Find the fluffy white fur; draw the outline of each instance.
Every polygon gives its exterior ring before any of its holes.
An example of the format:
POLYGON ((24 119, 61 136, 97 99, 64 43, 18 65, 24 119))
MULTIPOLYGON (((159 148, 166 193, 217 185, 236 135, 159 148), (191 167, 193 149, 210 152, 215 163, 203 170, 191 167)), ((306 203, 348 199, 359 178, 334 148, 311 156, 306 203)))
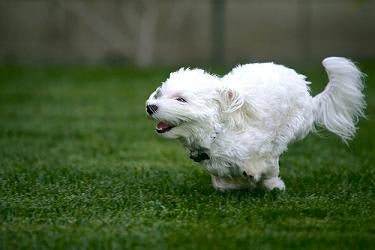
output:
POLYGON ((362 73, 349 59, 337 57, 329 57, 322 62, 329 76, 329 82, 324 91, 315 97, 310 96, 307 78, 284 66, 268 63, 259 63, 239 65, 222 78, 199 69, 181 69, 170 74, 170 76, 148 99, 146 105, 153 107, 149 114, 152 118, 170 126, 170 130, 160 133, 162 137, 179 139, 192 157, 204 153, 203 159, 196 158, 211 175, 213 186, 220 190, 247 188, 261 185, 270 190, 277 188, 284 191, 285 186, 279 175, 279 156, 286 150, 289 143, 305 137, 310 131, 314 131, 315 124, 325 127, 346 141, 354 137, 355 125, 359 117, 364 116, 363 110, 365 106, 363 95, 362 73))

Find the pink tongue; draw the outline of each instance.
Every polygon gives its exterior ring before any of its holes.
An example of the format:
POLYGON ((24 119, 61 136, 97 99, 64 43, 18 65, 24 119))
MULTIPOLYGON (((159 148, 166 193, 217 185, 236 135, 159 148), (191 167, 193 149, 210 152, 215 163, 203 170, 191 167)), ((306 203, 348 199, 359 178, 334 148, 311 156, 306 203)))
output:
POLYGON ((160 122, 157 124, 157 128, 160 129, 165 129, 170 127, 170 125, 162 122, 160 122))

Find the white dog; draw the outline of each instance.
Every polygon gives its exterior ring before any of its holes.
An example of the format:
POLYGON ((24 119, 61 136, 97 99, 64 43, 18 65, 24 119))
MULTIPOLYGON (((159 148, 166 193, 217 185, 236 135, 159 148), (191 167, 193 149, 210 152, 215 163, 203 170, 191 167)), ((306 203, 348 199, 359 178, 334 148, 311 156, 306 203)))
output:
POLYGON ((214 187, 221 190, 248 188, 260 185, 270 190, 277 188, 284 191, 285 186, 279 175, 279 156, 286 150, 289 143, 305 137, 310 131, 314 131, 315 125, 323 126, 346 141, 354 137, 358 118, 364 116, 365 103, 363 93, 362 73, 349 59, 337 57, 329 57, 322 62, 329 76, 329 82, 324 91, 315 97, 310 96, 309 83, 305 76, 297 73, 292 69, 271 63, 259 63, 239 65, 222 78, 199 69, 181 69, 170 74, 169 78, 151 94, 146 104, 146 110, 149 116, 157 120, 156 131, 165 138, 179 139, 194 161, 200 162, 211 175, 214 187))

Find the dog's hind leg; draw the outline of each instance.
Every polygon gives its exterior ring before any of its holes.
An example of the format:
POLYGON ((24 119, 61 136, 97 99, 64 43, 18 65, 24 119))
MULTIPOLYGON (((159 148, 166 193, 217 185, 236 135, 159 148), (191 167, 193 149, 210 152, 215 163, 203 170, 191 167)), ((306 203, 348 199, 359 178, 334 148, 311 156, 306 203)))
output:
POLYGON ((265 188, 269 190, 278 189, 282 191, 285 190, 285 185, 281 178, 279 177, 271 177, 273 178, 268 178, 263 180, 263 184, 265 188))
POLYGON ((226 191, 244 189, 252 189, 256 187, 256 184, 250 180, 242 178, 225 178, 219 177, 212 175, 212 183, 215 189, 219 190, 220 191, 226 191))

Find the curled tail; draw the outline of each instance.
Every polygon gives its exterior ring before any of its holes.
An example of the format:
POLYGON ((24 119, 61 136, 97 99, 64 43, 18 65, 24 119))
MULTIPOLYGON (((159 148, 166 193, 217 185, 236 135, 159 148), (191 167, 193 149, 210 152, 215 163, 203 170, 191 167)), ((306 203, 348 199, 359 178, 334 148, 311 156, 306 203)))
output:
POLYGON ((348 59, 341 57, 328 57, 322 61, 329 78, 329 82, 324 91, 313 98, 314 110, 314 119, 316 124, 325 127, 330 131, 341 137, 344 142, 353 138, 356 130, 356 124, 359 118, 365 116, 364 114, 365 104, 363 91, 364 87, 363 80, 363 75, 353 62, 348 59))

